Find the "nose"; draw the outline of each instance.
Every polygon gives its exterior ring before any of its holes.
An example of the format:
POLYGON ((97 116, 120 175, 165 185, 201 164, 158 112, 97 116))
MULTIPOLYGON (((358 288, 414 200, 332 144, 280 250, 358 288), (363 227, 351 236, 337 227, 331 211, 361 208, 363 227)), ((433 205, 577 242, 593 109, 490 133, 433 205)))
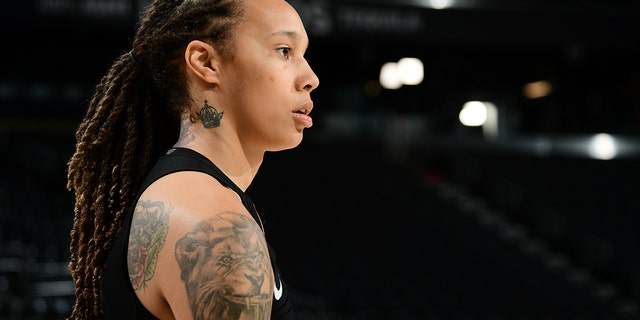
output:
POLYGON ((299 90, 302 90, 310 92, 317 88, 319 85, 319 79, 315 73, 312 69, 307 60, 304 60, 303 71, 299 80, 299 90))

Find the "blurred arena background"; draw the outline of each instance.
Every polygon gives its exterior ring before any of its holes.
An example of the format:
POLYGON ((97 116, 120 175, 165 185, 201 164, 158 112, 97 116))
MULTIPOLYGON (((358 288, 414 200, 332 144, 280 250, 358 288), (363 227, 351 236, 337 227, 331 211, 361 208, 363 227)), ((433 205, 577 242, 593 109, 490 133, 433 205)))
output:
MULTIPOLYGON (((304 143, 295 150, 269 154, 249 191, 265 219, 267 233, 305 319, 536 319, 591 320, 640 319, 640 204, 637 187, 640 176, 640 3, 636 0, 290 0, 303 17, 311 42, 307 55, 322 83, 315 93, 314 128, 307 131, 304 143), (408 60, 410 81, 401 80, 408 60)), ((66 163, 74 150, 74 132, 94 86, 116 56, 127 50, 137 14, 149 2, 142 0, 32 0, 2 2, 0 12, 3 45, 0 66, 0 142, 3 148, 0 170, 0 319, 61 319, 68 315, 73 301, 73 285, 67 268, 69 232, 73 217, 72 197, 66 190, 66 163)))

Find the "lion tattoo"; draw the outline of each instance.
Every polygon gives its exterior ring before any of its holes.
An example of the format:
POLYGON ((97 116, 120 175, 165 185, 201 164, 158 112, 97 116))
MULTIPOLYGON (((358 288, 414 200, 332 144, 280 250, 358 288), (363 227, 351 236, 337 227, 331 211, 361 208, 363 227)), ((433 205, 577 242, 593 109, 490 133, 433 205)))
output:
POLYGON ((192 232, 188 233, 176 243, 175 256, 181 270, 181 279, 184 281, 194 319, 269 319, 271 310, 271 290, 273 279, 267 246, 261 231, 254 221, 242 214, 231 212, 224 212, 216 217, 199 223, 192 232))

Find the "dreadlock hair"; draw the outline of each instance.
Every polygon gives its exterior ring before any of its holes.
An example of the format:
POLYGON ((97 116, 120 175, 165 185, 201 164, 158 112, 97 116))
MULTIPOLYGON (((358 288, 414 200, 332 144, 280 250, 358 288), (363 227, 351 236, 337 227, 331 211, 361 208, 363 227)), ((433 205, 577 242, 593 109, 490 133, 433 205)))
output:
POLYGON ((184 66, 184 52, 189 42, 196 39, 207 41, 216 47, 224 58, 233 58, 233 31, 243 14, 242 0, 155 0, 146 9, 138 22, 131 52, 121 54, 98 84, 76 133, 76 150, 69 162, 67 188, 75 194, 75 214, 70 245, 71 254, 69 267, 75 285, 75 304, 69 319, 95 319, 104 317, 100 302, 102 276, 112 244, 121 229, 123 218, 130 207, 150 166, 178 140, 181 113, 192 103, 188 91, 184 66))

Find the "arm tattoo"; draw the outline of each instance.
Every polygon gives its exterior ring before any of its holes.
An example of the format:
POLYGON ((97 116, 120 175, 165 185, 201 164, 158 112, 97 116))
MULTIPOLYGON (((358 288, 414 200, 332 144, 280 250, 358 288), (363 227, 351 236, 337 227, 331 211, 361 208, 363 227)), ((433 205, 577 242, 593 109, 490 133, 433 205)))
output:
POLYGON ((129 238, 128 253, 128 258, 127 258, 129 277, 134 289, 138 290, 146 288, 146 282, 153 277, 158 258, 159 253, 164 245, 168 229, 169 214, 170 209, 165 211, 163 202, 140 201, 136 205, 129 238))
POLYGON ((176 243, 175 256, 181 270, 181 277, 185 284, 191 309, 194 319, 270 319, 272 299, 271 300, 273 282, 267 245, 262 232, 255 222, 245 215, 233 212, 223 212, 215 218, 202 221, 195 228, 176 243))

